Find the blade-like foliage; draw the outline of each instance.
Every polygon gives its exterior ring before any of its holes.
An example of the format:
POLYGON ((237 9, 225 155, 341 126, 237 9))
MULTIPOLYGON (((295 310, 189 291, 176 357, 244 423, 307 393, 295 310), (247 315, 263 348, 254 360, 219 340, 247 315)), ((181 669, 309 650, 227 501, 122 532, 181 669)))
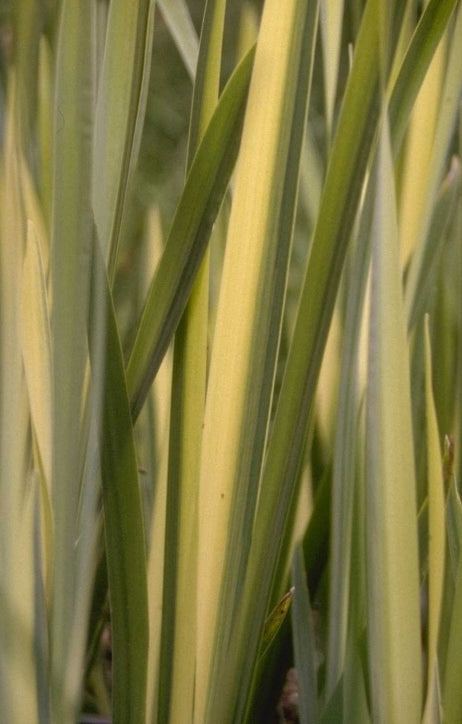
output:
POLYGON ((259 0, 131 0, 0 1, 0 602, 0 718, 13 722, 195 724, 288 722, 458 724, 462 717, 460 688, 462 507, 460 501, 462 394, 461 182, 462 6, 455 0, 354 0, 259 0))
POLYGON ((409 368, 398 254, 396 213, 391 156, 386 118, 380 142, 377 189, 374 222, 374 240, 372 266, 368 388, 367 393, 367 441, 366 486, 369 665, 370 669, 373 719, 382 722, 400 722, 403 716, 410 722, 419 722, 421 705, 421 667, 415 664, 419 661, 420 643, 416 495, 412 437, 409 368))
POLYGON ((195 275, 199 267, 213 224, 231 175, 238 150, 249 77, 254 54, 251 50, 240 64, 224 92, 194 159, 166 244, 165 249, 150 288, 127 369, 127 379, 133 415, 136 419, 186 304, 195 275))

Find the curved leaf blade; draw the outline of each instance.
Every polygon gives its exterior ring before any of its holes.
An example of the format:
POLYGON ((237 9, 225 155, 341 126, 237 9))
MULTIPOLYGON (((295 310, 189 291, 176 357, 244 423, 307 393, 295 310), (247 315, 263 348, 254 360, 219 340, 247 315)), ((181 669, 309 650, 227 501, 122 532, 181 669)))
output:
POLYGON ((215 112, 196 154, 167 240, 165 249, 151 285, 127 368, 127 381, 133 418, 137 417, 172 336, 181 318, 208 241, 211 230, 230 179, 238 151, 248 85, 255 51, 251 50, 240 63, 223 92, 215 112))

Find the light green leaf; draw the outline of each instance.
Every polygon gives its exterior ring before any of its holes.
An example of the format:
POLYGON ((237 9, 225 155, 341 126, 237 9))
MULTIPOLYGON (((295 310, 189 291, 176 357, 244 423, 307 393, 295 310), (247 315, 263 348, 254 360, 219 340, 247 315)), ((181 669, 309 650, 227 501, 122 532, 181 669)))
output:
POLYGON ((372 5, 367 5, 340 118, 320 205, 291 346, 268 447, 261 485, 261 494, 256 519, 243 602, 240 606, 239 629, 233 631, 232 648, 240 646, 240 655, 246 663, 240 663, 244 680, 258 645, 258 633, 263 623, 270 593, 273 566, 278 557, 285 524, 296 485, 316 383, 323 352, 343 259, 349 237, 362 184, 362 175, 367 163, 372 142, 371 134, 376 125, 378 72, 376 22, 372 5))
POLYGON ((21 148, 22 112, 21 95, 18 91, 16 72, 10 69, 5 111, 5 127, 2 139, 2 163, 0 171, 0 449, 0 496, 2 515, 0 532, 0 708, 11 721, 25 721, 38 724, 37 682, 34 644, 35 610, 34 585, 33 511, 34 490, 26 477, 29 460, 28 433, 29 418, 22 360, 20 316, 24 254, 26 238, 26 219, 24 213, 24 192, 28 174, 21 148))
POLYGON ((27 239, 22 282, 20 330, 22 355, 33 431, 37 449, 40 470, 41 494, 41 509, 43 513, 43 536, 45 556, 43 568, 47 595, 50 594, 52 564, 53 512, 51 506, 52 442, 52 356, 50 318, 45 276, 41 254, 41 248, 34 225, 30 220, 27 226, 27 239))
MULTIPOLYGON (((242 657, 228 652, 237 643, 234 616, 242 611, 242 585, 250 543, 264 447, 269 419, 291 240, 296 204, 300 154, 310 88, 318 5, 308 3, 288 3, 282 11, 280 3, 273 0, 266 4, 261 24, 236 176, 211 359, 204 427, 200 498, 199 553, 199 609, 202 613, 198 628, 197 691, 197 721, 243 721, 253 667, 243 665, 242 657), (233 708, 225 706, 227 701, 233 702, 233 708)), ((259 636, 260 626, 251 634, 259 636)))
POLYGON ((326 694, 331 694, 342 672, 345 660, 348 630, 351 625, 350 596, 351 578, 355 573, 352 567, 352 557, 353 531, 357 532, 361 526, 363 518, 355 520, 354 499, 359 495, 360 477, 357 467, 358 451, 362 446, 358 423, 362 391, 360 387, 359 372, 360 338, 368 273, 370 268, 370 239, 374 199, 375 179, 371 178, 361 213, 356 243, 352 250, 352 265, 347 276, 348 286, 344 337, 339 387, 332 487, 332 513, 330 551, 330 579, 328 645, 326 679, 326 694))
POLYGON ((428 280, 433 277, 431 262, 437 254, 436 250, 441 248, 440 239, 444 238, 444 233, 454 207, 454 199, 458 194, 460 186, 460 162, 453 158, 448 176, 443 180, 459 105, 459 99, 462 93, 462 48, 459 41, 462 31, 462 14, 460 6, 452 32, 444 74, 434 136, 432 140, 428 163, 428 169, 424 175, 420 166, 419 171, 424 188, 423 200, 418 205, 413 197, 418 224, 417 244, 415 252, 411 259, 405 293, 406 307, 411 327, 417 319, 427 292, 428 280))
POLYGON ((428 490, 429 539, 428 562, 429 594, 428 611, 427 688, 427 700, 434 696, 435 678, 438 674, 437 663, 437 650, 441 613, 445 564, 446 529, 445 524, 445 506, 442 463, 436 414, 434 403, 429 325, 427 316, 425 327, 425 386, 426 420, 427 468, 428 490))
POLYGON ((402 143, 412 108, 432 58, 440 40, 446 28, 452 13, 457 4, 458 0, 430 0, 421 16, 404 59, 397 78, 392 90, 390 101, 389 114, 394 156, 398 153, 402 143))
POLYGON ((343 12, 344 0, 322 0, 320 7, 320 24, 322 36, 323 60, 323 65, 325 81, 324 85, 325 89, 326 107, 326 124, 328 132, 328 136, 332 137, 337 85, 339 62, 340 56, 343 12))
POLYGON ((366 499, 367 531, 367 564, 369 659, 373 720, 390 724, 405 721, 416 724, 420 723, 421 693, 419 581, 416 499, 408 350, 401 289, 393 170, 387 121, 385 117, 380 142, 372 267, 367 420, 366 499))
POLYGON ((43 473, 48 487, 51 483, 52 447, 52 367, 50 317, 46 286, 45 274, 41 252, 41 248, 34 225, 29 220, 27 230, 27 240, 22 283, 21 318, 21 343, 31 416, 38 447, 43 473))
MULTIPOLYGON (((172 384, 168 481, 167 488, 166 530, 163 599, 162 643, 159 667, 159 720, 182 723, 193 718, 196 668, 197 597, 198 505, 202 424, 206 390, 209 292, 209 255, 207 249, 175 337, 172 384)), ((208 0, 204 9, 198 64, 194 86, 188 144, 188 170, 218 101, 226 3, 221 0, 208 0)))
POLYGON ((427 236, 424 241, 415 252, 411 260, 405 293, 405 301, 408 320, 408 325, 410 329, 417 323, 427 309, 431 298, 431 289, 435 284, 439 268, 439 263, 444 252, 446 237, 449 225, 453 221, 457 207, 461 186, 461 167, 460 162, 455 156, 451 164, 451 168, 438 193, 435 197, 434 208, 427 236))
MULTIPOLYGON (((248 599, 252 614, 248 614, 251 623, 243 626, 242 641, 250 658, 253 632, 262 622, 262 613, 259 603, 269 590, 272 565, 278 554, 279 542, 297 477, 314 391, 344 256, 362 186, 362 177, 372 145, 373 129, 377 121, 378 105, 377 8, 372 1, 366 5, 355 50, 352 69, 343 104, 322 197, 290 352, 270 440, 262 485, 268 493, 262 498, 261 518, 257 518, 257 527, 254 537, 254 550, 248 576, 248 599)), ((438 13, 441 4, 431 0, 423 16, 408 53, 392 96, 394 117, 393 128, 394 147, 397 151, 400 147, 412 104, 429 62, 454 5, 445 8, 444 23, 438 13), (429 27, 436 13, 435 27, 429 27)))
POLYGON ((317 662, 317 657, 314 632, 312 622, 312 613, 302 550, 299 546, 294 553, 292 568, 292 580, 295 590, 292 614, 293 641, 295 660, 295 664, 299 686, 299 716, 301 724, 315 724, 318 720, 317 662))
POLYGON ((238 67, 223 92, 216 110, 196 154, 160 261, 150 289, 127 368, 127 380, 133 416, 137 417, 149 388, 183 312, 208 241, 210 233, 233 169, 238 149, 248 84, 253 61, 253 51, 250 51, 238 67))
POLYGON ((53 175, 53 203, 50 258, 52 313, 53 421, 52 503, 54 512, 53 591, 51 630, 51 669, 52 721, 56 724, 73 720, 77 714, 86 634, 84 622, 76 617, 78 556, 76 549, 83 444, 81 415, 85 389, 85 371, 87 360, 87 321, 90 285, 90 265, 93 229, 93 214, 91 206, 92 140, 94 100, 95 4, 90 0, 64 0, 61 7, 57 46, 54 106, 53 175))
POLYGON ((94 157, 92 183, 92 199, 94 215, 100 243, 107 259, 110 278, 113 279, 115 273, 120 232, 126 200, 138 153, 146 104, 151 58, 155 0, 120 0, 109 4, 109 9, 102 70, 99 82, 95 121, 94 142, 94 157))

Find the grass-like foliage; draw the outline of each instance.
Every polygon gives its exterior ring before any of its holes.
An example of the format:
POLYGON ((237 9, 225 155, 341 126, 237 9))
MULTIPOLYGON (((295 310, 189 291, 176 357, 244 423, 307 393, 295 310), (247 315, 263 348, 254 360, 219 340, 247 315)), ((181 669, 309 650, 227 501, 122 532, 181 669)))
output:
POLYGON ((461 192, 462 8, 458 0, 261 0, 24 0, 0 1, 0 721, 12 724, 70 724, 100 721, 127 724, 460 724, 462 717, 462 504, 460 500, 462 407, 462 196, 461 192))

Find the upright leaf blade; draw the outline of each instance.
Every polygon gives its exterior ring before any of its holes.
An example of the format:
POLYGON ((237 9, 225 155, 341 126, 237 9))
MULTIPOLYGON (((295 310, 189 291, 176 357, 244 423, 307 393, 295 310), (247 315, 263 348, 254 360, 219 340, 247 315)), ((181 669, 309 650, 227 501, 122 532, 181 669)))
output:
POLYGON ((436 414, 434 405, 429 325, 427 316, 425 327, 425 391, 426 413, 427 467, 428 491, 429 525, 429 562, 428 566, 429 586, 429 592, 427 670, 427 702, 435 695, 435 689, 438 678, 438 668, 437 651, 443 592, 443 582, 445 563, 445 506, 442 463, 436 414))
POLYGON ((122 220, 126 199, 138 152, 145 112, 151 57, 155 0, 120 0, 110 4, 104 52, 103 66, 99 83, 95 122, 95 136, 94 143, 95 159, 92 182, 92 198, 94 214, 100 242, 107 257, 110 279, 114 276, 122 220))
POLYGON ((212 351, 204 429, 200 501, 199 575, 201 579, 199 610, 203 611, 198 632, 197 721, 221 721, 244 720, 254 666, 243 666, 243 656, 229 656, 230 648, 235 645, 236 622, 242 611, 242 589, 249 552, 265 442, 269 423, 290 249, 296 205, 301 146, 311 85, 311 77, 319 4, 289 2, 282 7, 272 0, 264 7, 237 171, 212 351), (203 709, 209 686, 206 714, 203 709))
POLYGON ((378 96, 377 29, 373 3, 367 3, 356 47, 355 57, 346 93, 321 200, 291 345, 267 451, 261 484, 261 493, 254 528, 246 582, 231 643, 231 652, 241 663, 241 692, 246 688, 258 646, 259 634, 267 611, 274 567, 277 561, 300 465, 319 370, 347 242, 349 237, 362 184, 362 177, 368 160, 376 125, 378 96))
POLYGON ((87 321, 90 284, 90 265, 93 228, 93 215, 91 205, 92 157, 95 69, 95 4, 89 0, 64 0, 61 7, 56 63, 53 154, 53 200, 50 267, 51 273, 53 375, 53 448, 52 503, 55 517, 54 538, 54 584, 52 610, 51 641, 52 722, 71 722, 75 717, 81 683, 85 631, 82 639, 82 623, 76 616, 78 554, 76 548, 83 444, 81 412, 83 408, 85 367, 87 362, 87 321))
POLYGON ((20 307, 23 279, 23 260, 26 237, 26 224, 24 198, 25 177, 28 173, 22 150, 21 129, 21 91, 15 71, 10 69, 6 109, 6 123, 0 172, 0 375, 0 497, 2 512, 2 524, 0 528, 0 644, 2 653, 0 657, 0 709, 8 719, 38 723, 37 685, 34 644, 35 616, 33 554, 33 484, 27 477, 28 455, 28 429, 29 419, 21 354, 20 307))
POLYGON ((422 681, 420 659, 420 621, 416 499, 408 353, 400 276, 397 228, 392 161, 387 122, 384 118, 379 151, 377 198, 375 211, 368 379, 366 489, 369 664, 371 678, 372 714, 374 721, 390 724, 406 721, 410 723, 420 723, 422 681))
MULTIPOLYGON (((103 490, 104 522, 109 590, 111 609, 113 653, 113 721, 117 724, 144 721, 146 705, 146 685, 148 638, 148 614, 145 539, 133 430, 127 391, 123 358, 111 294, 100 250, 95 247, 95 274, 98 281, 92 307, 93 322, 98 305, 105 304, 107 313, 101 459, 103 490)), ((92 360, 98 359, 98 350, 92 347, 92 360)))
POLYGON ((330 586, 326 691, 328 696, 332 693, 342 673, 345 663, 348 634, 351 627, 351 579, 354 574, 352 546, 354 528, 358 528, 354 515, 355 509, 354 502, 360 490, 360 477, 357 470, 358 454, 363 438, 359 436, 358 421, 362 392, 359 379, 360 335, 363 320, 367 278, 370 268, 370 236, 372 221, 375 183, 371 177, 362 208, 357 241, 352 250, 352 267, 347 277, 348 285, 344 340, 340 376, 332 487, 332 514, 330 552, 330 586))
POLYGON ((36 437, 44 476, 49 487, 51 483, 52 449, 52 429, 51 425, 52 415, 52 366, 50 316, 47 297, 45 274, 39 241, 33 224, 30 220, 28 224, 27 243, 24 264, 24 271, 21 307, 21 328, 22 350, 32 420, 36 437))
MULTIPOLYGON (((198 528, 199 510, 198 505, 201 446, 206 389, 209 292, 209 254, 207 249, 194 283, 189 301, 175 335, 172 386, 172 412, 170 420, 169 458, 164 575, 162 637, 159 690, 159 720, 168 720, 173 724, 193 720, 196 665, 197 615, 197 591, 199 584, 197 574, 198 528)), ((226 2, 222 0, 208 0, 204 10, 197 70, 195 77, 189 132, 187 162, 189 168, 218 101, 226 2)))
MULTIPOLYGON (((248 576, 231 650, 240 647, 245 652, 248 665, 242 667, 243 676, 250 667, 257 636, 264 618, 274 565, 280 550, 280 543, 296 482, 321 359, 347 245, 362 187, 362 181, 377 125, 379 107, 378 84, 379 70, 377 49, 378 43, 377 4, 370 0, 365 6, 350 77, 345 95, 322 197, 292 342, 267 454, 262 485, 268 495, 262 496, 255 527, 248 576)), ((392 138, 395 152, 399 151, 412 104, 430 58, 450 16, 455 3, 451 2, 442 8, 438 0, 430 0, 410 46, 392 94, 393 108, 392 138)))
POLYGON ((326 115, 326 124, 329 137, 333 135, 334 116, 341 44, 342 21, 344 10, 344 5, 343 1, 334 0, 323 0, 320 5, 321 11, 320 15, 321 21, 322 42, 323 52, 323 64, 325 83, 326 115))
POLYGON ((292 580, 295 590, 292 608, 293 643, 294 647, 295 661, 300 689, 299 694, 299 711, 301 724, 316 724, 318 720, 318 702, 315 640, 312 622, 312 614, 304 564, 302 550, 299 546, 295 551, 292 567, 292 580))

